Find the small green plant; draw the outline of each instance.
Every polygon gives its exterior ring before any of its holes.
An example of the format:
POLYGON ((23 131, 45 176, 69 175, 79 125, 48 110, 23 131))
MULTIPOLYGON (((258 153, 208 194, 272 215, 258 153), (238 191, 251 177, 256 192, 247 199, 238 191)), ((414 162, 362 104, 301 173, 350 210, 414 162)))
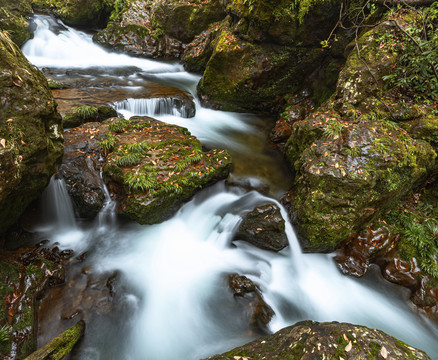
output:
POLYGON ((333 119, 326 121, 326 123, 324 129, 324 134, 326 138, 334 139, 335 140, 339 138, 345 125, 340 121, 333 119))
POLYGON ((133 152, 141 154, 146 154, 147 152, 150 148, 149 144, 147 142, 143 141, 144 142, 129 144, 126 146, 126 150, 129 152, 133 152))
POLYGON ((438 213, 436 207, 426 203, 417 198, 413 207, 405 208, 402 210, 389 212, 387 219, 393 226, 393 232, 400 234, 399 245, 402 256, 407 259, 416 258, 420 267, 425 273, 434 277, 438 277, 438 225, 437 221, 438 213))
POLYGON ((123 132, 129 125, 129 120, 124 119, 120 119, 114 122, 113 122, 109 125, 109 129, 114 132, 119 133, 123 132))
POLYGON ((128 172, 124 178, 124 182, 129 188, 131 190, 135 192, 152 190, 157 187, 158 183, 155 172, 150 172, 145 169, 141 168, 134 171, 128 172))
MULTIPOLYGON (((390 34, 394 50, 398 53, 396 66, 393 73, 386 76, 382 79, 388 81, 389 85, 397 87, 403 92, 415 98, 416 100, 428 103, 436 101, 438 95, 438 2, 434 2, 430 7, 421 8, 412 13, 410 26, 405 30, 405 26, 402 27, 396 19, 396 14, 392 20, 396 26, 394 33, 390 34)), ((399 11, 406 11, 406 9, 399 9, 399 11)))
POLYGON ((345 148, 345 152, 346 152, 348 156, 355 157, 359 156, 361 154, 361 150, 360 147, 356 146, 355 147, 347 148, 345 148))
POLYGON ((10 326, 6 325, 3 325, 0 329, 0 343, 4 342, 9 340, 11 335, 10 332, 10 326))
POLYGON ((92 106, 80 106, 78 107, 73 107, 72 109, 74 114, 76 114, 83 120, 88 120, 88 119, 96 117, 98 113, 98 109, 96 107, 92 106))
POLYGON ((136 153, 128 153, 124 155, 119 157, 115 160, 116 165, 124 167, 134 166, 140 163, 142 157, 140 154, 136 153))
POLYGON ((114 135, 110 133, 106 133, 103 138, 100 142, 100 146, 104 154, 107 155, 114 149, 115 143, 116 140, 114 135))

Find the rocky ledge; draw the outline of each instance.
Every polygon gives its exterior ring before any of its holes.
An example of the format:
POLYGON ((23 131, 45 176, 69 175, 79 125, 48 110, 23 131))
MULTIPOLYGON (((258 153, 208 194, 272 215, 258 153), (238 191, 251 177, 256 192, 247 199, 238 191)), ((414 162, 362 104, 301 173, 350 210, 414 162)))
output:
POLYGON ((227 177, 231 166, 231 158, 227 151, 215 149, 204 152, 199 141, 184 128, 166 124, 148 117, 135 117, 128 120, 117 118, 109 119, 102 123, 88 123, 73 129, 65 133, 66 144, 64 162, 61 168, 61 174, 65 178, 68 190, 82 216, 89 217, 96 215, 103 205, 104 193, 100 172, 103 171, 103 178, 113 198, 118 200, 118 212, 142 224, 158 223, 172 216, 183 203, 191 198, 196 191, 214 182, 227 177))

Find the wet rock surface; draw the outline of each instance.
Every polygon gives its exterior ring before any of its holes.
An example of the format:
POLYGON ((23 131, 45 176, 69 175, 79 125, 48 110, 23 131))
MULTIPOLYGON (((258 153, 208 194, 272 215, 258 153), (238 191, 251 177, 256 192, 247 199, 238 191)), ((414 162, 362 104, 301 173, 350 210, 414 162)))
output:
POLYGON ((326 323, 321 323, 310 321, 303 321, 281 330, 275 334, 262 337, 225 353, 208 358, 212 360, 239 359, 298 359, 305 360, 326 358, 331 359, 341 358, 346 359, 403 359, 407 360, 420 359, 431 359, 422 351, 414 348, 379 330, 369 328, 362 326, 336 322, 326 323))
POLYGON ((3 32, 0 38, 0 166, 0 232, 6 231, 7 227, 14 223, 29 204, 39 196, 48 183, 51 176, 55 172, 63 153, 62 140, 63 142, 61 119, 46 80, 39 70, 32 66, 17 47, 3 32))
POLYGON ((252 327, 265 331, 268 324, 274 315, 274 312, 270 306, 266 304, 262 296, 260 289, 249 279, 247 277, 236 274, 228 275, 228 284, 233 293, 235 300, 242 308, 252 327))
POLYGON ((288 240, 285 231, 285 223, 279 207, 274 204, 266 204, 268 205, 259 206, 244 216, 235 236, 233 240, 243 240, 248 242, 255 246, 265 250, 280 251, 288 245, 288 240))
POLYGON ((59 173, 65 181, 68 192, 75 206, 75 209, 81 217, 88 218, 94 218, 102 208, 105 199, 104 184, 101 175, 102 164, 100 143, 94 132, 94 129, 87 126, 82 131, 70 130, 65 132, 65 146, 63 162, 59 169, 59 173))

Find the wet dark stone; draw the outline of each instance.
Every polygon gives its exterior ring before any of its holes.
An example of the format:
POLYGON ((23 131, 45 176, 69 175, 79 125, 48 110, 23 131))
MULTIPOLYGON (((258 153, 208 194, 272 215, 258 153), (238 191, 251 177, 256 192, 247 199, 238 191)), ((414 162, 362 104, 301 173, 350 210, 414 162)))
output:
POLYGON ((252 211, 245 215, 233 240, 243 240, 248 242, 255 246, 265 250, 280 251, 288 245, 288 240, 285 231, 285 223, 278 206, 274 204, 267 204, 269 205, 258 206, 252 211))
POLYGON ((265 331, 267 325, 275 314, 271 307, 264 301, 260 289, 249 279, 247 277, 236 274, 228 275, 228 284, 233 293, 235 299, 243 308, 243 312, 247 317, 250 324, 254 327, 265 331))

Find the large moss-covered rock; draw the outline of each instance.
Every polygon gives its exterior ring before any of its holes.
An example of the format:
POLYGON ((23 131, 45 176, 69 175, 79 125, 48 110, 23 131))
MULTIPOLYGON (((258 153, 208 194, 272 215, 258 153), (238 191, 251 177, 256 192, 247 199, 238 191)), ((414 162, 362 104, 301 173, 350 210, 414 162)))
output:
POLYGON ((398 127, 385 120, 360 117, 356 120, 345 121, 333 112, 316 113, 302 121, 295 122, 292 128, 293 132, 286 145, 286 152, 291 164, 297 171, 297 185, 293 192, 291 204, 299 227, 298 232, 305 250, 318 251, 331 251, 347 238, 351 231, 357 230, 372 219, 379 211, 392 205, 420 181, 425 179, 426 173, 434 168, 436 153, 428 143, 415 140, 398 127))
MULTIPOLYGON (((199 84, 198 90, 203 100, 212 105, 229 110, 249 110, 276 111, 279 103, 286 94, 297 93, 305 87, 326 88, 321 82, 326 82, 333 89, 337 76, 338 70, 334 68, 327 71, 332 60, 332 52, 321 48, 320 42, 326 39, 336 22, 338 15, 337 4, 320 2, 317 6, 311 2, 305 12, 301 5, 293 6, 287 1, 230 1, 228 8, 229 16, 219 24, 215 24, 206 32, 200 35, 189 45, 184 55, 184 61, 188 69, 200 71, 205 68, 204 75, 199 84), (333 81, 328 78, 332 71, 335 75, 333 81)), ((327 98, 327 94, 317 90, 314 96, 327 98)), ((342 56, 333 62, 342 62, 342 56)))
POLYGON ((357 47, 355 41, 348 47, 351 51, 346 63, 339 75, 339 81, 336 90, 337 110, 346 113, 352 109, 364 112, 371 112, 369 111, 384 113, 388 116, 387 109, 382 101, 385 90, 385 84, 383 77, 391 73, 396 62, 396 57, 389 46, 379 47, 379 39, 392 29, 395 26, 390 22, 386 21, 362 35, 357 42, 357 47))
POLYGON ((200 142, 195 138, 191 136, 187 129, 163 123, 148 117, 134 117, 129 120, 113 119, 107 121, 108 131, 102 135, 101 141, 112 143, 112 152, 108 157, 104 167, 104 175, 109 184, 110 190, 119 192, 122 196, 119 203, 119 212, 126 215, 142 224, 148 224, 160 222, 172 216, 183 203, 191 198, 197 190, 227 177, 231 166, 231 158, 227 151, 215 149, 208 152, 203 152, 200 142))
POLYGON ((30 3, 30 0, 19 0, 15 1, 5 0, 0 0, 0 30, 7 31, 14 42, 19 46, 23 45, 30 37, 30 33, 28 29, 29 25, 28 17, 33 13, 30 3))
POLYGON ((226 15, 225 10, 226 0, 196 0, 192 1, 186 0, 155 0, 152 7, 153 18, 159 28, 166 33, 184 43, 189 43, 196 36, 208 28, 210 24, 223 19, 226 15))
POLYGON ((396 205, 397 201, 436 171, 435 134, 430 130, 435 126, 431 111, 412 104, 388 87, 384 77, 391 72, 396 60, 390 46, 381 42, 393 27, 391 21, 385 21, 363 34, 351 44, 352 48, 346 63, 340 74, 334 96, 315 113, 297 122, 296 118, 291 126, 292 134, 287 142, 285 150, 291 165, 297 172, 297 186, 286 201, 291 201, 292 217, 297 225, 299 236, 305 249, 313 251, 332 251, 352 233, 361 229, 383 211, 396 205), (427 127, 429 134, 424 134, 427 127))
POLYGON ((156 26, 156 22, 151 20, 151 14, 150 3, 137 0, 126 1, 121 8, 116 7, 109 23, 107 27, 93 36, 93 40, 102 45, 139 56, 154 57, 162 57, 179 58, 184 50, 182 42, 169 35, 156 26))
POLYGON ((0 232, 6 231, 7 227, 14 223, 29 204, 38 197, 49 181, 52 174, 56 172, 63 153, 63 142, 61 119, 46 80, 39 70, 32 66, 22 54, 18 48, 4 33, 0 33, 0 232))
POLYGON ((214 49, 206 65, 204 75, 199 84, 198 89, 203 100, 229 110, 243 110, 248 109, 271 110, 277 106, 281 97, 288 93, 298 92, 302 86, 305 76, 313 71, 323 59, 325 53, 318 49, 306 49, 293 46, 285 46, 270 44, 253 43, 245 40, 234 34, 231 25, 224 23, 218 36, 214 43, 214 49))
POLYGON ((107 23, 114 6, 114 0, 68 0, 64 1, 60 0, 33 0, 32 5, 34 9, 39 11, 44 10, 48 10, 58 15, 67 25, 91 29, 104 27, 107 23))
POLYGON ((387 359, 410 360, 431 359, 428 355, 422 351, 414 348, 391 336, 377 329, 371 329, 364 326, 333 322, 329 323, 321 323, 310 321, 304 321, 281 330, 277 333, 259 338, 247 344, 220 355, 210 357, 209 360, 244 359, 251 359, 255 360, 268 359, 285 360, 290 359, 299 360, 322 359, 387 359))
POLYGON ((184 128, 166 124, 148 117, 136 117, 129 120, 117 118, 109 119, 102 123, 88 123, 66 132, 66 154, 60 170, 66 182, 67 188, 82 216, 89 217, 95 216, 102 206, 104 199, 104 191, 100 173, 103 169, 104 179, 113 198, 118 200, 118 212, 140 223, 158 223, 172 216, 184 202, 190 199, 196 191, 214 182, 227 177, 231 164, 231 159, 228 153, 222 150, 213 150, 203 153, 201 144, 184 128))

